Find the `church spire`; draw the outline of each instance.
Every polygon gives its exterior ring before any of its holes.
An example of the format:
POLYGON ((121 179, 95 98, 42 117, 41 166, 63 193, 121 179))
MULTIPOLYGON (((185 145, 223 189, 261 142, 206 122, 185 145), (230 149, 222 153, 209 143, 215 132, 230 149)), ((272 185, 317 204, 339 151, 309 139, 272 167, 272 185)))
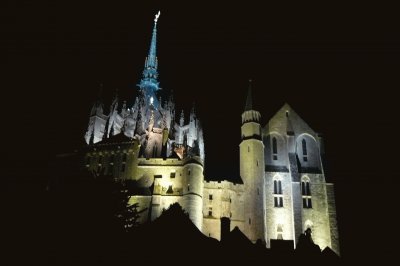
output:
POLYGON ((139 85, 140 89, 145 93, 146 104, 151 104, 157 108, 158 106, 157 98, 155 92, 160 89, 158 79, 158 73, 157 69, 158 67, 158 63, 156 53, 157 22, 160 15, 160 10, 155 16, 151 42, 149 52, 147 57, 146 57, 144 69, 142 74, 142 78, 139 85))
POLYGON ((248 93, 246 101, 245 109, 243 113, 242 114, 242 123, 253 122, 259 123, 260 119, 261 116, 259 112, 253 109, 252 102, 252 81, 250 78, 249 82, 248 93))
POLYGON ((156 45, 157 27, 157 22, 160 15, 160 11, 155 15, 153 31, 152 36, 150 48, 148 56, 146 59, 146 62, 145 67, 151 67, 157 69, 157 64, 156 49, 156 45))
POLYGON ((252 110, 252 81, 253 80, 249 79, 249 84, 247 97, 246 102, 245 111, 246 111, 252 110))

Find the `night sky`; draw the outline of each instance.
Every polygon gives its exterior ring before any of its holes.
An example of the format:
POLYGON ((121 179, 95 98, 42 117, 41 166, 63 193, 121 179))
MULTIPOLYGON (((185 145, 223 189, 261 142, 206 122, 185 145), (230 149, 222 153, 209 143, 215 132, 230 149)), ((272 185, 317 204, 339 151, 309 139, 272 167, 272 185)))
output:
POLYGON ((400 56, 399 19, 395 8, 383 5, 375 6, 333 3, 293 4, 288 2, 255 4, 251 1, 241 1, 241 5, 212 3, 195 4, 191 2, 158 4, 153 1, 134 1, 114 2, 89 1, 74 3, 70 1, 60 4, 26 1, 23 5, 10 4, 4 13, 6 28, 2 30, 2 49, 7 55, 4 61, 7 71, 2 83, 2 100, 6 109, 3 113, 11 122, 6 130, 17 140, 9 142, 13 151, 7 161, 9 178, 23 179, 31 186, 40 189, 47 174, 54 170, 46 168, 49 158, 81 147, 91 106, 96 97, 101 82, 104 86, 105 105, 109 106, 115 89, 119 90, 120 98, 133 102, 149 46, 154 14, 161 9, 158 30, 158 52, 160 85, 164 94, 173 90, 178 114, 182 108, 188 113, 194 101, 204 128, 206 159, 205 178, 230 179, 238 176, 241 115, 244 108, 249 78, 253 80, 253 106, 261 113, 263 127, 286 101, 316 131, 322 133, 325 139, 329 181, 336 183, 337 205, 343 255, 365 254, 365 250, 394 254, 394 247, 387 242, 396 238, 392 204, 398 201, 395 193, 399 183, 398 157, 398 97, 394 95, 400 87, 400 56))

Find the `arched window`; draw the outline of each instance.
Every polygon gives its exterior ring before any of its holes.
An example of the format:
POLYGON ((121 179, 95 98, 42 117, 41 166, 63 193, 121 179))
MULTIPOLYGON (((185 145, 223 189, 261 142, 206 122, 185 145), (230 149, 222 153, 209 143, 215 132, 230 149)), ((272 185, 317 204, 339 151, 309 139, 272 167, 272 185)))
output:
POLYGON ((272 139, 272 146, 273 156, 273 160, 277 160, 277 140, 274 136, 272 139))
POLYGON ((307 144, 305 139, 303 139, 302 142, 302 147, 303 157, 303 161, 306 161, 304 162, 308 161, 307 154, 308 156, 307 149, 307 144))
POLYGON ((305 232, 308 228, 309 229, 313 230, 313 224, 310 220, 306 220, 306 222, 304 224, 304 230, 305 232))

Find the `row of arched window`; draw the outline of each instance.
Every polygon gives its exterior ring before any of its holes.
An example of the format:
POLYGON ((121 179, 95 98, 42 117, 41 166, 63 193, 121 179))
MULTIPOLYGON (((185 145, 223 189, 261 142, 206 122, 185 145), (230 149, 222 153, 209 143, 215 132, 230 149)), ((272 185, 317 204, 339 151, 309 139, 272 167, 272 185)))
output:
MULTIPOLYGON (((303 202, 303 208, 312 208, 310 182, 309 180, 305 180, 301 182, 301 190, 303 202)), ((283 207, 283 200, 282 181, 280 180, 274 180, 273 183, 273 191, 274 203, 274 207, 283 207)))
MULTIPOLYGON (((274 136, 272 139, 272 152, 273 160, 277 160, 278 158, 278 153, 277 140, 274 136)), ((307 144, 305 139, 302 139, 302 147, 303 161, 308 161, 308 155, 307 148, 307 144)))
MULTIPOLYGON (((281 240, 283 240, 284 225, 282 223, 278 223, 276 226, 276 239, 281 240)), ((308 230, 312 230, 313 226, 313 223, 309 220, 307 220, 304 224, 304 231, 308 230)))

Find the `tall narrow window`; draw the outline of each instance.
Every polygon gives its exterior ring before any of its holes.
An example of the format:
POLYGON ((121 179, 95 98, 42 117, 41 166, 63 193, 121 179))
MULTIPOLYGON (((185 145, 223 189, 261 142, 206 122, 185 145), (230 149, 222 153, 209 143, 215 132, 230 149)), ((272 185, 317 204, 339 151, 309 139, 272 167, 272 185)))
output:
POLYGON ((282 194, 282 184, 281 180, 274 180, 274 194, 282 194))
POLYGON ((213 200, 213 195, 211 194, 209 194, 209 200, 213 200))
POLYGON ((282 181, 280 180, 274 180, 274 207, 283 207, 283 200, 282 185, 282 181))
POLYGON ((306 195, 310 195, 309 196, 311 195, 310 188, 310 182, 306 182, 306 195))
POLYGON ((208 215, 211 216, 212 216, 212 207, 209 207, 208 215))
POLYGON ((304 138, 302 141, 302 147, 303 157, 303 161, 307 162, 308 161, 307 152, 307 146, 306 141, 304 138))
POLYGON ((283 240, 283 226, 282 224, 278 224, 277 227, 277 239, 279 240, 283 240))
POLYGON ((273 156, 273 160, 277 160, 277 141, 275 137, 273 137, 272 140, 272 144, 273 156))
POLYGON ((303 201, 303 208, 312 208, 311 192, 310 187, 310 182, 307 180, 305 180, 301 182, 302 197, 303 201))

